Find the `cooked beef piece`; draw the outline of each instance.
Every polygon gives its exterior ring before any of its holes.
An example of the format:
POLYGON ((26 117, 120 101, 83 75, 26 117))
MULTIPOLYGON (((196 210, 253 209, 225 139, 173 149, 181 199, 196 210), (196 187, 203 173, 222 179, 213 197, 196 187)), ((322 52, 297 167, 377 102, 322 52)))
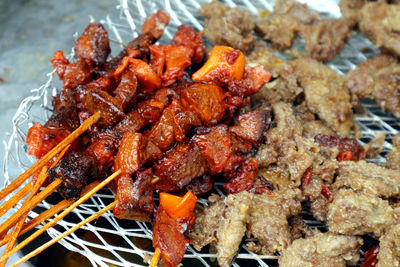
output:
POLYGON ((232 194, 223 198, 213 195, 209 198, 210 205, 200 210, 196 211, 196 221, 192 229, 189 234, 191 244, 199 251, 202 247, 211 244, 217 246, 218 262, 219 266, 229 266, 238 249, 246 230, 246 224, 249 218, 249 209, 252 200, 253 194, 247 192, 247 191, 243 191, 237 194, 232 194))
POLYGON ((350 31, 354 24, 352 20, 341 18, 332 20, 326 19, 322 20, 317 24, 312 25, 303 27, 300 32, 302 37, 306 42, 306 49, 311 57, 312 58, 317 60, 326 62, 332 60, 343 48, 346 42, 350 35, 350 31))
POLYGON ((205 27, 203 33, 204 37, 213 45, 226 45, 245 51, 251 47, 254 37, 251 32, 254 28, 254 23, 252 15, 249 11, 238 7, 230 8, 217 0, 214 0, 209 3, 206 3, 201 6, 200 13, 205 17, 205 27))
POLYGON ((395 224, 389 228, 385 234, 383 234, 379 240, 379 252, 377 256, 378 262, 376 266, 380 267, 384 267, 399 266, 400 264, 400 224, 395 224))
POLYGON ((104 64, 111 50, 109 44, 108 34, 102 24, 98 23, 89 23, 81 35, 76 42, 75 47, 75 53, 77 57, 93 62, 97 65, 100 65, 104 64))
POLYGON ((117 87, 113 92, 114 96, 115 94, 115 99, 117 103, 120 103, 122 110, 125 111, 132 107, 132 105, 136 100, 137 96, 136 94, 136 90, 138 85, 138 81, 134 72, 135 71, 127 70, 121 75, 121 79, 117 87))
MULTIPOLYGON (((270 16, 262 17, 259 20, 256 24, 256 31, 266 40, 270 41, 273 47, 280 50, 284 50, 290 47, 297 33, 300 29, 302 25, 307 25, 312 24, 316 17, 307 9, 307 5, 298 3, 297 1, 291 0, 280 0, 275 3, 274 12, 270 16)), ((264 13, 260 13, 261 17, 264 13)))
POLYGON ((346 76, 346 86, 351 94, 352 105, 356 106, 359 100, 368 97, 373 98, 382 109, 389 110, 395 117, 400 118, 400 92, 399 88, 400 84, 400 65, 394 57, 387 55, 380 55, 370 59, 369 59, 364 62, 360 63, 356 69, 350 71, 346 76))
POLYGON ((309 110, 316 114, 324 122, 341 136, 348 136, 353 125, 353 118, 352 107, 350 103, 350 95, 348 90, 344 86, 344 78, 328 66, 309 58, 302 58, 295 61, 299 84, 304 89, 305 101, 309 110))
POLYGON ((149 16, 143 24, 142 27, 142 34, 149 33, 151 33, 154 38, 157 39, 161 38, 162 35, 166 26, 169 24, 170 18, 169 14, 161 10, 158 10, 157 12, 149 16))
POLYGON ((387 168, 395 170, 400 170, 400 133, 399 133, 395 135, 392 140, 392 150, 386 156, 386 162, 382 165, 385 166, 387 168))
POLYGON ((191 60, 194 64, 198 64, 199 63, 203 60, 204 56, 204 47, 203 40, 198 32, 197 32, 192 28, 190 26, 184 25, 180 25, 177 32, 173 38, 171 42, 171 44, 177 45, 181 45, 190 47, 194 52, 191 60))
POLYGON ((360 257, 359 250, 363 242, 362 238, 354 236, 336 235, 329 233, 320 233, 310 237, 295 240, 288 248, 289 249, 283 251, 279 259, 279 265, 287 267, 313 266, 324 266, 335 267, 351 265, 355 265, 358 261, 360 257))
POLYGON ((161 179, 155 184, 155 189, 165 192, 178 190, 189 184, 192 180, 205 174, 208 169, 207 162, 201 151, 194 143, 189 141, 189 142, 180 143, 175 147, 167 152, 163 158, 154 164, 155 176, 161 179))
POLYGON ((335 136, 330 136, 322 134, 319 134, 314 137, 315 142, 317 142, 320 146, 333 147, 337 147, 339 151, 338 160, 352 160, 356 161, 365 159, 366 155, 366 152, 362 145, 358 143, 357 139, 353 138, 343 138, 335 136), (350 154, 346 156, 343 154, 350 151, 350 154))
POLYGON ((72 89, 76 88, 79 85, 83 85, 91 81, 92 78, 91 73, 91 67, 84 59, 80 59, 76 61, 67 65, 66 64, 65 70, 62 77, 59 78, 63 80, 63 89, 67 88, 72 89))
POLYGON ((288 222, 288 218, 302 212, 301 201, 304 200, 302 193, 299 189, 288 189, 284 190, 275 190, 270 193, 254 195, 251 204, 250 211, 250 215, 247 232, 247 236, 256 238, 261 246, 261 251, 255 251, 264 254, 271 254, 286 249, 292 242, 292 238, 288 222))
POLYGON ((83 153, 77 152, 71 152, 65 156, 59 163, 48 171, 48 178, 49 183, 53 182, 56 179, 62 179, 63 181, 61 185, 57 190, 63 198, 68 199, 78 199, 81 191, 93 178, 101 178, 97 176, 97 169, 92 159, 83 153))
POLYGON ((366 157, 369 158, 374 158, 378 156, 382 151, 385 143, 385 139, 386 135, 384 132, 377 132, 374 137, 374 138, 370 140, 367 144, 364 145, 364 149, 365 149, 367 154, 366 157))
POLYGON ((262 143, 265 132, 269 128, 271 121, 271 113, 269 108, 265 108, 263 109, 257 110, 244 113, 239 115, 237 119, 238 121, 238 125, 230 127, 229 130, 242 139, 246 141, 251 143, 253 146, 257 147, 262 143))
POLYGON ((96 161, 96 165, 98 165, 100 169, 104 166, 110 166, 114 159, 114 156, 118 148, 119 141, 122 137, 116 131, 107 129, 99 133, 94 139, 86 150, 87 154, 96 161))
POLYGON ((370 2, 365 4, 361 10, 360 15, 359 27, 361 32, 365 34, 378 48, 388 51, 400 57, 400 49, 399 20, 400 6, 396 5, 387 4, 381 1, 376 2, 370 2))
POLYGON ((340 234, 347 234, 360 235, 372 233, 377 237, 381 236, 387 227, 393 224, 395 220, 393 210, 390 206, 388 201, 362 192, 355 192, 351 189, 341 189, 334 194, 332 202, 328 206, 328 226, 330 232, 340 234))
POLYGON ((202 176, 192 180, 189 184, 185 186, 186 190, 190 190, 193 194, 197 195, 201 195, 205 194, 209 192, 213 189, 214 183, 214 178, 208 175, 204 175, 202 176))
POLYGON ((76 102, 74 93, 71 89, 66 89, 61 91, 54 97, 52 97, 53 112, 52 114, 44 126, 48 128, 59 129, 63 129, 71 132, 77 128, 78 128, 80 124, 78 114, 77 102, 76 102))
POLYGON ((153 176, 150 168, 145 171, 138 171, 132 176, 128 174, 122 174, 117 181, 117 187, 116 200, 118 200, 118 204, 114 207, 113 212, 114 216, 121 219, 125 219, 143 221, 152 221, 154 213, 153 188, 151 181, 153 176))
POLYGON ((242 163, 241 167, 239 168, 237 172, 236 177, 232 178, 226 183, 225 183, 223 187, 228 194, 236 194, 246 190, 249 191, 253 189, 257 175, 258 170, 257 159, 253 158, 246 164, 242 163))
POLYGON ((359 22, 360 16, 360 11, 367 1, 365 0, 341 0, 339 4, 341 12, 343 17, 350 19, 355 23, 359 22))
POLYGON ((364 192, 371 196, 380 196, 385 198, 396 197, 400 197, 400 170, 393 170, 382 167, 372 163, 368 163, 364 161, 355 162, 351 161, 343 161, 339 163, 338 176, 334 184, 334 188, 349 187, 355 190, 364 192))

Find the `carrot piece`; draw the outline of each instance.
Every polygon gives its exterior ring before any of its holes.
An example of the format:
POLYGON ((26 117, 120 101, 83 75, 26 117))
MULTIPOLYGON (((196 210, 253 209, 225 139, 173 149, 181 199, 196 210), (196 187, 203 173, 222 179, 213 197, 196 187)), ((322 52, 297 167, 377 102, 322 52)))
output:
POLYGON ((166 211, 168 215, 175 219, 183 218, 185 217, 189 217, 193 211, 194 208, 197 201, 197 197, 190 191, 189 191, 182 197, 181 197, 166 193, 160 193, 160 203, 166 211))
POLYGON ((243 78, 245 66, 245 58, 244 54, 240 51, 227 46, 215 46, 212 50, 209 58, 205 64, 196 72, 192 75, 192 79, 197 82, 203 81, 208 82, 213 81, 220 76, 221 73, 223 73, 227 79, 240 80, 243 78))

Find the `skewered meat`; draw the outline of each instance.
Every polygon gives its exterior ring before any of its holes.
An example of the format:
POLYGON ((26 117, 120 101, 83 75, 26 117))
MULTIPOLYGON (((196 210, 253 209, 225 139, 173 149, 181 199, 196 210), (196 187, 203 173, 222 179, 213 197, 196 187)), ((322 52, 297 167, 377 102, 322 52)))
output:
POLYGON ((350 34, 351 29, 354 25, 353 21, 345 18, 339 18, 341 19, 330 20, 326 19, 321 21, 317 24, 302 27, 300 32, 302 36, 306 43, 306 49, 311 57, 312 58, 317 60, 326 62, 332 60, 343 48, 350 34))
POLYGON ((361 191, 366 193, 371 196, 379 196, 387 198, 400 196, 400 185, 399 180, 400 174, 400 170, 393 170, 382 167, 372 163, 367 163, 363 161, 354 162, 350 161, 343 161, 339 163, 338 176, 334 184, 334 188, 349 187, 356 191, 361 191))
POLYGON ((363 242, 361 238, 356 236, 336 235, 329 233, 320 233, 310 237, 295 240, 288 248, 289 249, 283 251, 279 259, 280 266, 294 267, 297 266, 325 266, 334 267, 350 265, 355 265, 358 261, 360 257, 358 252, 363 242))
POLYGON ((237 172, 237 176, 233 178, 230 179, 223 187, 228 194, 236 194, 246 190, 247 191, 251 191, 249 190, 253 189, 255 183, 258 170, 257 159, 253 158, 246 164, 242 163, 242 164, 238 171, 237 172))
POLYGON ((353 105, 357 104, 359 100, 369 97, 373 98, 382 109, 390 110, 395 117, 400 118, 400 104, 399 89, 400 80, 398 76, 400 66, 395 58, 388 55, 380 55, 359 64, 357 68, 349 72, 346 76, 346 86, 349 90, 351 94, 351 100, 353 105))
POLYGON ((387 200, 383 200, 381 199, 362 192, 355 192, 350 189, 340 189, 333 197, 333 201, 328 206, 328 221, 329 231, 333 233, 341 234, 364 235, 362 234, 372 233, 377 237, 381 236, 384 233, 385 229, 394 223, 394 213, 387 200))
POLYGON ((155 39, 159 39, 162 35, 166 26, 169 24, 170 18, 169 14, 161 10, 158 10, 157 12, 148 17, 142 26, 142 34, 151 33, 151 34, 155 39))

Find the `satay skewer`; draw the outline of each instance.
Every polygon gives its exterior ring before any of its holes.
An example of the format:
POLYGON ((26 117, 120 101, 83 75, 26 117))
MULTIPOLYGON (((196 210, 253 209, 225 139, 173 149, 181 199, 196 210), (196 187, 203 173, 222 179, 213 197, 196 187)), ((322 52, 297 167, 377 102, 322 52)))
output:
POLYGON ((4 255, 0 258, 0 262, 7 260, 10 256, 24 247, 48 229, 53 226, 67 215, 75 208, 86 201, 88 199, 94 194, 118 176, 121 172, 121 170, 118 170, 101 182, 95 187, 91 190, 85 194, 52 220, 47 223, 46 224, 20 243, 10 251, 4 255))
POLYGON ((81 124, 80 126, 64 139, 56 146, 40 159, 35 163, 26 171, 13 181, 6 187, 0 191, 0 201, 9 194, 15 190, 25 181, 44 166, 55 156, 63 150, 66 146, 70 144, 89 128, 100 119, 100 112, 96 112, 90 117, 81 124))

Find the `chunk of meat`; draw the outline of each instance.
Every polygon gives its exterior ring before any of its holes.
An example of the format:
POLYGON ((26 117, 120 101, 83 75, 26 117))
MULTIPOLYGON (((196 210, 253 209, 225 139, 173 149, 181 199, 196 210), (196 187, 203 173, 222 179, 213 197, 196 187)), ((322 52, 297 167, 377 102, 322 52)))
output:
POLYGON ((136 94, 136 90, 138 85, 138 81, 133 71, 127 70, 129 71, 125 71, 121 76, 121 79, 117 87, 114 91, 115 99, 118 104, 119 102, 121 106, 123 111, 125 111, 129 109, 136 100, 137 96, 136 94))
POLYGON ((343 17, 350 19, 355 23, 359 22, 360 16, 360 11, 364 5, 367 1, 365 0, 341 0, 339 4, 340 9, 343 17))
POLYGON ((322 134, 319 134, 314 137, 315 142, 316 142, 322 146, 331 147, 337 147, 340 153, 339 154, 337 159, 339 160, 343 160, 344 159, 340 158, 343 153, 350 152, 350 160, 358 161, 360 160, 364 160, 366 157, 366 152, 362 145, 358 143, 357 139, 353 138, 343 138, 335 136, 331 136, 322 134))
POLYGON ((217 85, 209 84, 196 83, 181 91, 181 96, 182 106, 187 109, 191 110, 197 114, 205 125, 210 125, 218 123, 222 119, 225 114, 225 109, 226 105, 225 100, 225 91, 217 85))
POLYGON ((168 24, 170 20, 170 18, 169 14, 161 10, 158 10, 157 12, 149 16, 143 24, 142 27, 142 34, 149 33, 156 39, 162 38, 161 37, 165 28, 168 24))
POLYGON ((63 182, 57 191, 63 198, 68 199, 78 199, 81 191, 93 178, 101 178, 97 174, 97 170, 92 159, 83 153, 77 152, 71 152, 65 156, 59 163, 48 171, 48 178, 49 183, 53 182, 56 179, 62 179, 63 182))
POLYGON ((75 62, 66 65, 65 70, 63 73, 63 77, 61 78, 63 81, 63 89, 67 88, 72 89, 76 88, 79 85, 83 85, 87 83, 92 80, 91 71, 91 67, 84 59, 80 59, 75 62))
POLYGON ((44 126, 49 128, 58 129, 63 129, 71 132, 79 127, 80 123, 78 114, 78 110, 77 103, 75 99, 75 95, 73 91, 69 89, 61 90, 55 97, 52 97, 53 112, 50 117, 47 121, 44 126))
POLYGON ((389 110, 396 118, 400 118, 400 98, 399 94, 400 76, 399 77, 400 69, 400 65, 394 57, 387 55, 380 55, 359 64, 357 68, 347 73, 346 78, 346 82, 345 84, 351 94, 351 101, 354 107, 357 104, 359 100, 368 97, 373 98, 382 109, 389 110))
POLYGON ((104 166, 108 167, 114 160, 114 156, 118 148, 118 141, 120 138, 116 132, 111 130, 104 130, 94 139, 86 150, 86 152, 91 158, 95 160, 96 164, 100 167, 104 166))
POLYGON ((225 183, 223 187, 228 194, 235 194, 239 193, 243 191, 249 191, 253 189, 258 170, 257 159, 253 158, 246 164, 242 164, 241 168, 238 171, 236 177, 235 177, 231 179, 226 183, 225 183))
POLYGON ((203 176, 193 179, 189 184, 184 187, 189 191, 190 191, 197 196, 198 195, 202 195, 207 193, 213 189, 214 183, 215 182, 214 178, 208 175, 203 175, 203 176))
POLYGON ((163 86, 168 86, 172 84, 183 76, 184 70, 192 64, 191 59, 194 54, 194 50, 190 46, 167 44, 169 45, 161 45, 164 51, 165 57, 165 69, 163 74, 161 77, 163 82, 162 83, 163 86))
POLYGON ((246 141, 251 143, 253 146, 257 147, 262 143, 265 132, 269 128, 271 121, 271 113, 269 108, 265 108, 258 110, 252 111, 239 115, 237 119, 238 121, 238 125, 230 127, 229 130, 242 139, 246 141))
POLYGON ((335 188, 348 187, 352 188, 354 190, 364 192, 371 196, 379 196, 387 198, 400 196, 400 170, 393 170, 382 167, 372 163, 368 163, 364 161, 353 162, 351 161, 343 161, 339 163, 338 176, 334 184, 335 188))
POLYGON ((194 64, 198 64, 199 63, 203 60, 204 56, 204 46, 203 41, 201 37, 192 27, 185 25, 179 25, 178 28, 177 32, 171 42, 171 44, 176 45, 180 45, 184 46, 189 47, 193 50, 193 55, 191 59, 191 60, 194 64))
POLYGON ((400 224, 396 224, 389 228, 389 229, 380 239, 379 245, 380 247, 379 252, 377 256, 378 262, 377 266, 381 267, 400 266, 400 224))
POLYGON ((155 172, 155 176, 161 179, 155 184, 155 189, 165 192, 178 190, 189 184, 192 180, 205 174, 208 169, 207 162, 200 150, 193 142, 185 142, 179 144, 174 148, 168 151, 163 158, 154 165, 155 172))
POLYGON ((121 170, 121 174, 127 174, 127 177, 131 175, 141 168, 144 160, 144 151, 146 147, 146 141, 142 134, 138 133, 126 132, 123 136, 116 156, 114 162, 114 170, 121 170))
POLYGON ((375 45, 377 47, 383 50, 388 51, 398 56, 400 55, 400 38, 399 31, 400 29, 398 23, 399 20, 400 6, 385 3, 381 1, 376 2, 368 2, 361 8, 359 26, 361 32, 365 34, 375 45))
POLYGON ((367 158, 374 158, 378 156, 382 151, 385 143, 385 139, 386 135, 384 132, 377 132, 373 138, 368 143, 364 145, 364 148, 366 151, 367 158))
POLYGON ((362 192, 355 192, 350 189, 340 189, 333 197, 333 201, 328 206, 328 224, 330 232, 338 234, 344 234, 361 235, 369 233, 373 233, 377 237, 381 236, 384 232, 386 228, 394 223, 394 216, 393 209, 390 207, 389 202, 362 192))
POLYGON ((300 32, 302 36, 306 43, 306 49, 311 57, 312 58, 317 60, 326 62, 332 60, 343 48, 346 42, 350 35, 351 29, 354 25, 353 21, 345 18, 339 18, 341 19, 327 20, 329 19, 322 20, 317 24, 312 25, 303 27, 300 32))
POLYGON ((116 199, 118 202, 113 211, 114 216, 120 219, 127 219, 132 220, 147 221, 149 222, 153 220, 154 212, 153 189, 151 181, 153 176, 150 168, 149 170, 136 172, 133 176, 127 174, 123 174, 118 178, 117 187, 116 199))
POLYGON ((288 248, 287 250, 284 250, 279 258, 279 265, 282 266, 292 267, 309 266, 324 266, 335 267, 351 265, 355 265, 358 261, 360 257, 359 250, 363 242, 362 238, 354 236, 344 235, 336 235, 329 233, 320 233, 311 237, 303 238, 295 240, 288 248))
POLYGON ((292 243, 293 239, 290 232, 290 228, 288 222, 288 218, 302 212, 301 202, 304 198, 301 191, 298 189, 287 189, 285 190, 274 190, 271 194, 266 193, 257 195, 254 195, 250 209, 250 217, 247 230, 247 236, 256 238, 261 247, 261 251, 255 251, 264 254, 271 254, 285 249, 292 243))
POLYGON ((70 64, 69 60, 65 57, 63 51, 56 51, 50 61, 52 64, 52 65, 56 70, 56 72, 60 79, 63 79, 66 67, 70 64))
POLYGON ((76 42, 75 47, 75 53, 77 57, 93 62, 97 65, 101 65, 105 63, 108 56, 111 50, 109 44, 108 34, 102 24, 98 23, 89 23, 81 35, 76 42))
POLYGON ((387 168, 395 170, 400 170, 400 133, 399 133, 395 135, 392 140, 392 149, 386 156, 386 162, 382 165, 385 166, 387 168))
POLYGON ((245 51, 250 48, 255 38, 251 33, 254 28, 254 23, 252 15, 249 11, 239 7, 231 8, 216 0, 214 0, 209 3, 203 4, 200 9, 200 14, 205 17, 205 28, 203 32, 204 37, 213 45, 227 45, 240 50, 245 51))

